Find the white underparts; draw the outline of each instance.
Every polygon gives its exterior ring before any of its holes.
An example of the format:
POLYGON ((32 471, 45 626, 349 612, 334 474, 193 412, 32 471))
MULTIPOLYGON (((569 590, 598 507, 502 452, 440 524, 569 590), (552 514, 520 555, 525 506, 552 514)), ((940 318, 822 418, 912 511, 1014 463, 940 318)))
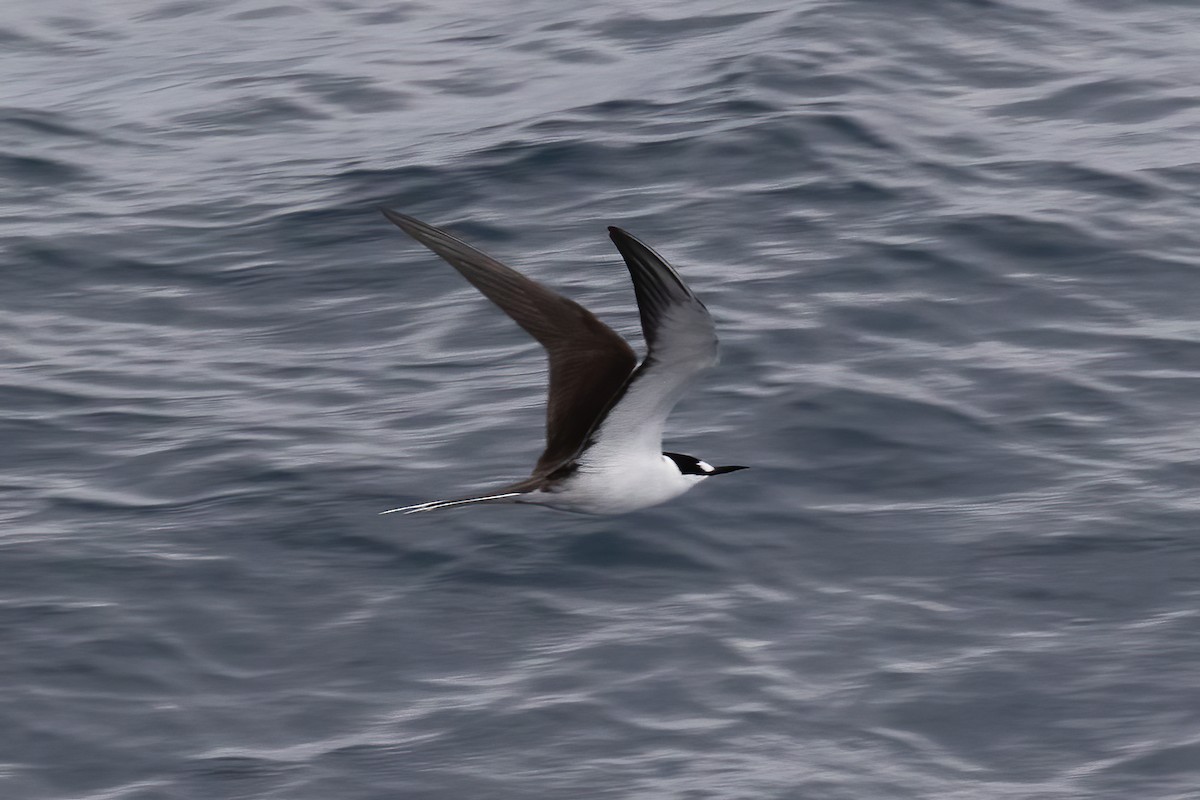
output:
POLYGON ((622 514, 663 503, 684 493, 706 477, 702 475, 684 475, 670 458, 661 455, 657 458, 629 459, 601 465, 589 464, 586 458, 582 459, 578 469, 558 485, 546 491, 538 491, 525 495, 520 502, 541 504, 565 510, 591 514, 622 514))

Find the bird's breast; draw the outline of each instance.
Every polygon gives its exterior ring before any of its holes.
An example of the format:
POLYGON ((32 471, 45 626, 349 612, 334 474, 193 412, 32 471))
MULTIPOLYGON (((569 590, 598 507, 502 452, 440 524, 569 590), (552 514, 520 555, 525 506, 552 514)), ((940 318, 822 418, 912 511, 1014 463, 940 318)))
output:
POLYGON ((598 465, 583 463, 557 486, 539 494, 538 502, 558 508, 594 514, 621 514, 660 504, 686 492, 694 483, 681 474, 677 468, 661 457, 654 458, 629 459, 610 464, 598 465))

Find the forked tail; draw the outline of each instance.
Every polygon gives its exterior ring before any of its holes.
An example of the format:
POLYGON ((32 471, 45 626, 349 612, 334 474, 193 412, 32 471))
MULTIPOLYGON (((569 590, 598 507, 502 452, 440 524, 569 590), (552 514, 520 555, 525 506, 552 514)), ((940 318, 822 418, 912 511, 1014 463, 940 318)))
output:
POLYGON ((526 493, 521 490, 477 497, 434 501, 392 509, 380 513, 384 515, 394 513, 413 514, 457 506, 478 503, 507 503, 516 502, 514 498, 526 493))

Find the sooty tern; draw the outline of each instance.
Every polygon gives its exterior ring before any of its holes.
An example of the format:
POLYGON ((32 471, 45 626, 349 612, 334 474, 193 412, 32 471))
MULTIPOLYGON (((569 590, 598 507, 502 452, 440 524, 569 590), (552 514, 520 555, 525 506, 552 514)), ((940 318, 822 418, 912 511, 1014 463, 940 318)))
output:
POLYGON ((698 373, 717 362, 717 340, 711 315, 665 260, 631 234, 615 227, 607 228, 632 277, 648 352, 640 367, 630 344, 583 307, 506 266, 441 229, 385 208, 384 216, 452 266, 547 349, 549 364, 546 446, 528 479, 477 496, 428 502, 382 512, 416 513, 474 503, 526 503, 591 514, 621 514, 661 503, 678 496, 708 477, 746 468, 741 466, 714 466, 692 456, 660 451, 665 419, 698 373))

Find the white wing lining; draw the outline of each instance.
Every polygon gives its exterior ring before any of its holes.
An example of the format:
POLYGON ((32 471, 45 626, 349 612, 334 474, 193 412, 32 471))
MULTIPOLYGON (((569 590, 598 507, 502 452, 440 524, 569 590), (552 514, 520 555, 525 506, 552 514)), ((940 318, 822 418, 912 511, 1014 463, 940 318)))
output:
POLYGON ((686 286, 672 267, 652 249, 623 230, 610 227, 610 234, 626 262, 635 286, 644 333, 649 349, 647 357, 626 383, 614 404, 589 436, 589 444, 580 457, 580 467, 620 462, 631 457, 661 457, 662 435, 668 415, 698 374, 717 362, 718 346, 713 320, 705 307, 686 286))

